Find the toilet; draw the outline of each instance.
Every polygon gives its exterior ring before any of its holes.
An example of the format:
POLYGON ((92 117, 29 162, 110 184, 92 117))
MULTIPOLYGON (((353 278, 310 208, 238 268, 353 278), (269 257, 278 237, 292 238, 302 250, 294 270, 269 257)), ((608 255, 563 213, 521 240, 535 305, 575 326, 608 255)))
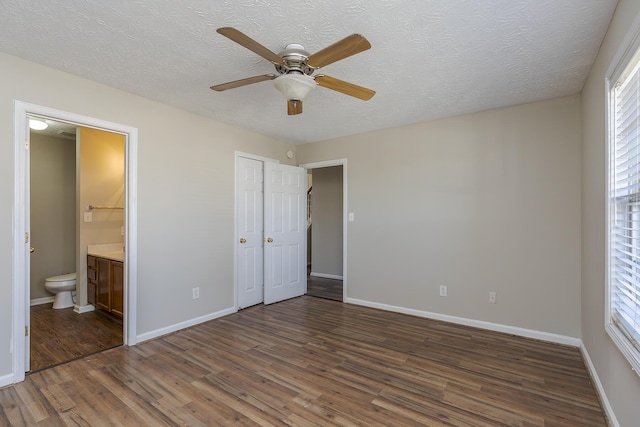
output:
POLYGON ((72 291, 75 291, 76 287, 76 272, 62 275, 50 277, 45 280, 45 289, 49 292, 55 294, 53 305, 53 309, 62 309, 71 307, 74 305, 72 297, 72 291))

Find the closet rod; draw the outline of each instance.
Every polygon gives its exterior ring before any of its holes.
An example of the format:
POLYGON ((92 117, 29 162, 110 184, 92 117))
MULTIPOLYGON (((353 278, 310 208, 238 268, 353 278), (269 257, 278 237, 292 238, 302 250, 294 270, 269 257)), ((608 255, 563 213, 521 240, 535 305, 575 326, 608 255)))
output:
POLYGON ((114 206, 99 206, 89 205, 88 208, 89 210, 100 209, 124 209, 124 207, 114 206))

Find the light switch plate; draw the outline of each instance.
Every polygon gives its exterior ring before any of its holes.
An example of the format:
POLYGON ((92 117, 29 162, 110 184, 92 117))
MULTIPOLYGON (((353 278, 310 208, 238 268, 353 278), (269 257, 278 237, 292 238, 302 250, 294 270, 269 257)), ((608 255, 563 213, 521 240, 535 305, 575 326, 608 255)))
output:
POLYGON ((84 212, 84 222, 92 222, 92 212, 84 212))
POLYGON ((348 221, 353 222, 355 219, 355 214, 352 212, 351 211, 348 215, 348 221))

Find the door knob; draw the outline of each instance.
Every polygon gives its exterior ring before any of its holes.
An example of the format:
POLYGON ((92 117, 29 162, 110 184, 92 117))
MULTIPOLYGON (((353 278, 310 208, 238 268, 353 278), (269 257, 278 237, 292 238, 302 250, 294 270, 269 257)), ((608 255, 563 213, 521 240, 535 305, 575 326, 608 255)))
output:
POLYGON ((240 241, 241 245, 242 244, 246 243, 246 239, 245 238, 241 238, 240 241))
POLYGON ((271 238, 267 238, 267 242, 270 243, 274 242, 273 241, 273 239, 271 238))
POLYGON ((33 247, 30 248, 30 253, 34 253, 35 252, 35 248, 33 247))

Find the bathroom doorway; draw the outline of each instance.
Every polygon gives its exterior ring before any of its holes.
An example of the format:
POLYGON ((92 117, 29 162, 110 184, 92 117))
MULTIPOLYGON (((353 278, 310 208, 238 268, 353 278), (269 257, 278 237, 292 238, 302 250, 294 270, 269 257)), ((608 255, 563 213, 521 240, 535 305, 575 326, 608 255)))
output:
MULTIPOLYGON (((124 246, 121 251, 122 262, 119 271, 122 279, 119 288, 122 295, 122 306, 118 308, 122 315, 122 342, 126 345, 136 345, 137 267, 134 261, 137 257, 137 129, 129 126, 38 105, 14 101, 15 129, 14 151, 15 155, 14 232, 14 248, 13 267, 15 272, 13 280, 13 320, 12 341, 14 345, 13 360, 13 383, 22 382, 30 368, 31 340, 31 306, 30 267, 31 227, 30 218, 32 211, 30 204, 30 133, 28 125, 29 118, 61 122, 96 131, 105 131, 124 137, 124 170, 123 201, 124 227, 120 226, 120 231, 124 233, 124 246)), ((77 286, 72 315, 77 316, 87 313, 92 313, 94 306, 88 303, 90 287, 77 286)), ((79 282, 87 277, 87 244, 77 242, 76 251, 77 256, 75 269, 79 282)), ((89 219, 94 214, 89 206, 80 206, 77 203, 75 211, 77 225, 90 212, 89 219)), ((102 203, 97 199, 89 203, 102 203)), ((79 201, 83 205, 90 202, 79 201)))
POLYGON ((31 239, 30 274, 30 324, 31 333, 30 372, 34 372, 123 344, 123 310, 115 313, 96 304, 96 280, 87 281, 87 249, 102 244, 124 247, 124 193, 125 143, 123 135, 79 126, 54 120, 30 117, 30 129, 30 217, 31 239), (89 204, 111 208, 94 212, 85 206, 89 204))

